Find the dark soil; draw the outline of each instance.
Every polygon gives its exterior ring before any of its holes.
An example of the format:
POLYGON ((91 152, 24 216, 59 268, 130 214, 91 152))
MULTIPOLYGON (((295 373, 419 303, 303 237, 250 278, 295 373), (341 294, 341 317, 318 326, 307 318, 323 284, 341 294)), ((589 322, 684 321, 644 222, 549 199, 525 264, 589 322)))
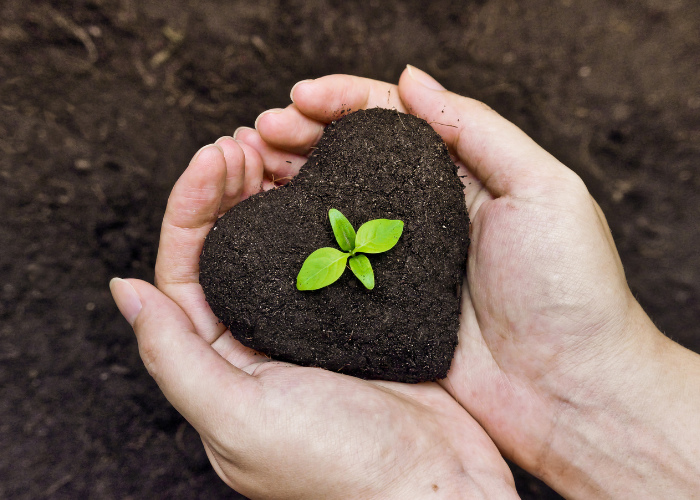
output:
MULTIPOLYGON (((395 82, 407 62, 430 72, 449 89, 482 100, 517 125, 582 176, 607 217, 634 294, 662 331, 689 348, 700 352, 700 64, 700 3, 695 0, 589 1, 554 0, 394 1, 263 0, 259 1, 175 0, 2 0, 0 8, 0 346, 0 499, 238 498, 214 475, 196 433, 163 397, 139 359, 133 334, 114 306, 106 286, 111 276, 152 278, 161 220, 170 188, 197 149, 242 125, 251 125, 262 110, 289 104, 289 89, 297 80, 342 72, 395 82)), ((514 467, 518 489, 524 499, 549 499, 558 497, 538 481, 514 467)))
POLYGON ((461 287, 469 242, 469 222, 461 182, 443 140, 424 120, 395 111, 377 108, 352 113, 329 125, 312 156, 293 181, 284 186, 249 198, 229 211, 210 231, 200 261, 200 281, 212 310, 242 343, 280 360, 321 367, 359 377, 411 382, 428 381, 446 377, 457 342, 461 287), (306 257, 318 248, 337 246, 328 218, 329 208, 339 209, 357 229, 365 221, 382 218, 403 220, 405 229, 397 245, 388 252, 371 256, 376 286, 368 291, 351 272, 345 272, 335 284, 313 292, 296 290, 296 277, 306 257))

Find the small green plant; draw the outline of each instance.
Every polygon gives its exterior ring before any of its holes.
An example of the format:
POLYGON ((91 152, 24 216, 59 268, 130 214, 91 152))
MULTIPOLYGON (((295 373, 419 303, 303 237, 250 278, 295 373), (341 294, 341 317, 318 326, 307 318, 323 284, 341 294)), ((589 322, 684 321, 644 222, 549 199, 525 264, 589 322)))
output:
POLYGON ((339 211, 335 209, 329 209, 329 219, 336 239, 342 251, 329 247, 321 248, 311 253, 305 260, 297 277, 297 290, 316 290, 334 283, 343 273, 347 264, 358 279, 370 290, 374 288, 374 275, 372 267, 368 258, 364 253, 372 254, 386 252, 396 245, 403 231, 404 222, 400 220, 377 219, 366 222, 360 227, 356 233, 348 219, 339 211))

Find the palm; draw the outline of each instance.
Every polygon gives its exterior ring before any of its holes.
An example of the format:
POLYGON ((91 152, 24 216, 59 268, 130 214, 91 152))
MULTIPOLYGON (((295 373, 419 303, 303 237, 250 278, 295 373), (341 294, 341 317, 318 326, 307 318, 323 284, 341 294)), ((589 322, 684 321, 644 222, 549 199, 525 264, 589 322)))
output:
MULTIPOLYGON (((428 473, 435 476, 434 482, 426 485, 425 494, 431 493, 432 484, 442 486, 451 462, 461 463, 469 475, 480 464, 486 464, 495 474, 505 478, 510 474, 496 447, 474 420, 437 384, 410 386, 395 383, 380 385, 318 369, 263 363, 253 373, 264 388, 264 396, 259 407, 248 408, 252 415, 265 415, 247 437, 258 443, 255 463, 281 472, 274 481, 300 488, 299 495, 287 487, 283 492, 287 497, 304 496, 302 492, 310 490, 320 497, 330 497, 330 493, 323 490, 329 486, 340 491, 360 491, 369 479, 382 485, 403 476, 428 473), (273 446, 264 446, 265 436, 274 436, 273 446), (435 448, 436 441, 444 444, 435 448)), ((224 478, 234 477, 235 457, 223 455, 218 473, 224 478)), ((231 436, 229 442, 218 443, 218 449, 231 449, 239 437, 231 436)), ((420 493, 405 491, 405 497, 422 497, 420 493)), ((262 485, 271 497, 275 496, 269 485, 262 485)), ((231 487, 241 487, 232 480, 231 487)), ((208 448, 214 447, 205 439, 208 448)))
POLYGON ((506 197, 492 198, 472 207, 473 235, 469 256, 466 293, 463 299, 459 346, 448 378, 441 382, 490 432, 504 452, 526 464, 529 459, 523 455, 534 451, 512 445, 521 442, 520 434, 534 434, 541 443, 547 443, 555 429, 547 425, 541 427, 537 422, 552 422, 545 416, 557 402, 543 397, 584 359, 575 357, 588 335, 615 320, 608 312, 625 309, 619 303, 627 298, 617 290, 599 290, 598 284, 621 268, 615 255, 590 254, 589 249, 598 245, 590 240, 607 238, 602 226, 581 227, 582 214, 567 210, 575 193, 561 193, 562 210, 552 216, 551 205, 546 212, 536 202, 506 197), (521 422, 524 428, 497 429, 498 422, 522 414, 521 422), (596 270, 591 275, 580 270, 596 270), (561 239, 570 243, 562 248, 561 239))

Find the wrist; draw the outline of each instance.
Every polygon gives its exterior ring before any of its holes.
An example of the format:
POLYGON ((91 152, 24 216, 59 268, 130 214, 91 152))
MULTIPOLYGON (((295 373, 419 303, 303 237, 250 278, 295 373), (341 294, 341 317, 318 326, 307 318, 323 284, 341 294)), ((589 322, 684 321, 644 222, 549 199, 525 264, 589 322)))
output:
POLYGON ((697 415, 700 411, 700 356, 684 349, 661 334, 635 302, 636 309, 627 327, 630 334, 611 355, 602 355, 600 360, 590 360, 589 366, 573 371, 560 387, 576 387, 571 392, 558 394, 556 406, 556 423, 547 446, 547 455, 539 463, 535 473, 568 498, 629 498, 656 497, 689 498, 700 490, 700 443, 697 415))

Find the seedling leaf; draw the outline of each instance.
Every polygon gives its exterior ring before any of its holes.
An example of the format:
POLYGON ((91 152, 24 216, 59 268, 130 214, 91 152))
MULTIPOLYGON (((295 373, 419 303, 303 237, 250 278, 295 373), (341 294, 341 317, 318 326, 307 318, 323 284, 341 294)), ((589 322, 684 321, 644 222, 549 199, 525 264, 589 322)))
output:
POLYGON ((345 268, 349 254, 330 247, 325 247, 312 252, 304 262, 300 271, 297 277, 297 290, 316 290, 322 288, 331 284, 340 278, 345 268))
POLYGON ((339 245, 345 252, 329 247, 319 249, 310 254, 304 262, 300 271, 297 276, 297 289, 301 291, 320 289, 333 283, 341 277, 349 258, 349 266, 357 278, 370 290, 374 288, 374 274, 369 258, 357 252, 374 253, 379 253, 387 251, 395 246, 403 231, 404 223, 400 220, 377 219, 369 221, 362 225, 356 234, 351 224, 343 214, 335 209, 329 209, 329 219, 336 239, 339 245))
POLYGON ((379 253, 387 251, 396 245, 402 233, 404 225, 403 221, 399 220, 377 219, 366 222, 358 229, 355 242, 355 247, 353 253, 361 252, 366 253, 379 253))
POLYGON ((349 260, 349 264, 350 268, 355 275, 363 284, 368 289, 373 289, 375 284, 373 270, 370 262, 367 256, 362 254, 353 256, 349 260))
POLYGON ((329 218, 336 239, 341 249, 347 252, 349 252, 353 250, 355 246, 356 233, 350 222, 348 220, 341 212, 336 209, 329 209, 329 218))

